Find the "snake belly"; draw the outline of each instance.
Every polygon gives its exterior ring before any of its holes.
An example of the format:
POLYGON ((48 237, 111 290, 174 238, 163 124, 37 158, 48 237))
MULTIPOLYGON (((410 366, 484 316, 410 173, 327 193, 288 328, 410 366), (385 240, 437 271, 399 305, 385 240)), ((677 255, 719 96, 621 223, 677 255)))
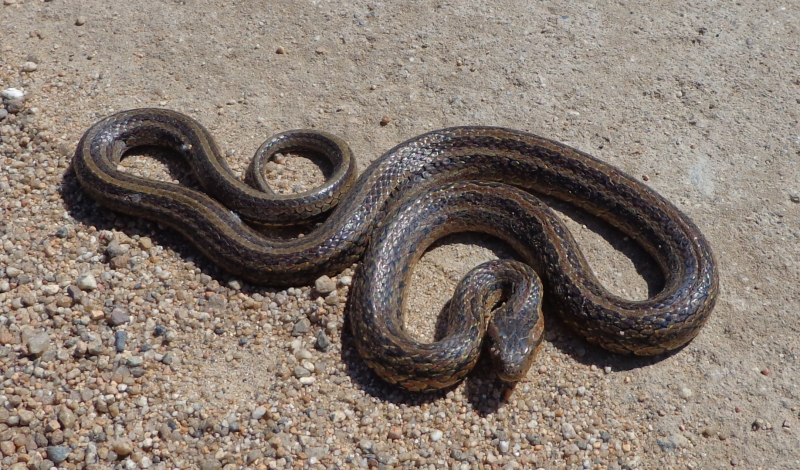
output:
MULTIPOLYGON (((505 238, 543 279, 544 291, 568 327, 590 342, 617 353, 653 355, 679 348, 696 336, 712 310, 719 290, 717 270, 709 244, 691 220, 673 205, 639 181, 579 150, 529 133, 496 127, 457 127, 428 132, 394 147, 372 163, 356 180, 354 160, 346 144, 334 136, 316 131, 293 131, 271 137, 258 151, 254 161, 262 161, 276 151, 300 147, 327 154, 334 166, 334 174, 319 190, 289 197, 272 194, 267 186, 255 189, 242 182, 231 172, 209 132, 200 123, 178 112, 159 109, 138 109, 117 113, 96 123, 82 136, 72 164, 83 190, 103 206, 128 214, 149 218, 178 230, 219 267, 253 283, 281 286, 308 284, 322 274, 335 274, 355 263, 369 250, 359 269, 350 302, 350 321, 359 352, 382 377, 412 389, 440 388, 467 373, 450 364, 434 377, 426 380, 424 358, 408 361, 415 353, 401 348, 387 351, 388 339, 402 333, 401 288, 386 288, 385 282, 406 284, 420 247, 433 241, 393 237, 397 219, 439 204, 433 194, 468 201, 450 229, 441 229, 430 237, 477 229, 505 238), (610 294, 597 279, 562 222, 526 191, 539 193, 571 203, 608 222, 641 245, 659 265, 666 281, 662 291, 647 300, 633 301, 610 294), (122 172, 117 167, 126 151, 142 145, 158 145, 174 150, 189 162, 203 192, 122 172), (268 238, 241 220, 291 225, 316 218, 329 211, 327 218, 307 236, 292 240, 268 238), (506 214, 488 225, 478 219, 489 213, 506 214), (393 280, 381 277, 389 267, 398 276, 393 280)), ((469 347, 456 344, 452 364, 470 367, 469 347)), ((440 212, 447 216, 458 207, 444 204, 440 212)), ((454 324, 467 314, 453 313, 450 322, 454 324)))

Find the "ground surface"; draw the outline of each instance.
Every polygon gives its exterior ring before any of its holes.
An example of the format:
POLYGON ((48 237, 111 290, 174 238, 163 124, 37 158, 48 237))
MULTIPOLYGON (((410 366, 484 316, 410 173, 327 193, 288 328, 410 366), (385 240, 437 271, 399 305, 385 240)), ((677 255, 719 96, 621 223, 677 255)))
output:
MULTIPOLYGON (((263 2, 5 0, 0 9, 0 86, 25 91, 24 110, 0 120, 0 373, 0 445, 2 468, 49 468, 55 461, 65 468, 446 468, 800 468, 800 362, 797 315, 800 224, 800 74, 800 8, 791 2, 567 2, 563 1, 263 2), (240 283, 219 271, 173 231, 101 208, 84 195, 68 168, 77 140, 92 123, 114 111, 143 106, 167 107, 192 115, 210 129, 239 172, 257 147, 272 132, 309 126, 335 133, 350 143, 363 167, 398 142, 438 127, 467 124, 507 126, 534 132, 581 148, 641 179, 691 216, 716 250, 722 290, 714 314, 697 339, 675 355, 639 360, 616 356, 573 338, 555 322, 534 368, 505 403, 495 377, 483 367, 456 389, 427 396, 405 393, 382 383, 361 362, 343 325, 349 272, 336 279, 338 304, 301 285, 284 291, 240 283), (325 352, 314 347, 321 330, 332 342, 325 352)), ((505 249, 481 237, 459 236, 430 251, 417 271, 407 322, 421 336, 430 335, 436 314, 461 274, 505 249)), ((565 209, 594 269, 611 291, 633 298, 646 297, 653 266, 615 232, 565 209)), ((302 158, 288 158, 272 176, 277 188, 312 185, 316 167, 302 158)), ((179 177, 163 160, 139 155, 125 160, 126 169, 159 178, 179 177)))

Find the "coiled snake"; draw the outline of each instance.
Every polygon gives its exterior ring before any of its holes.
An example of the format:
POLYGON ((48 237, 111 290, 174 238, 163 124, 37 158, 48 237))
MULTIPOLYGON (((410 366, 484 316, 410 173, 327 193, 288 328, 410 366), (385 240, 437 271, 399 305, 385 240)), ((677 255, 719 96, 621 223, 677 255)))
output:
POLYGON ((256 153, 248 178, 258 190, 236 179, 208 131, 196 121, 177 112, 159 109, 137 109, 112 115, 96 123, 83 135, 72 164, 83 189, 101 205, 118 211, 159 221, 182 233, 213 262, 233 274, 255 283, 285 286, 307 284, 323 274, 334 274, 362 259, 351 293, 349 318, 356 345, 364 360, 384 379, 415 391, 446 387, 460 380, 475 363, 487 332, 500 378, 513 382, 525 377, 543 333, 539 302, 542 287, 536 273, 543 277, 545 295, 553 296, 558 313, 570 328, 589 341, 615 352, 651 355, 676 349, 695 337, 713 308, 718 290, 718 275, 709 245, 689 218, 649 188, 611 166, 566 145, 523 132, 493 127, 456 127, 426 133, 398 145, 373 162, 356 181, 354 157, 346 144, 332 135, 315 131, 295 131, 271 137, 256 153), (402 301, 413 265, 436 239, 461 230, 485 232, 507 241, 525 262, 497 261, 478 266, 460 282, 445 318, 446 331, 441 341, 422 345, 404 332, 402 301), (656 261, 664 273, 665 285, 660 293, 645 301, 625 300, 609 293, 597 280, 564 224, 528 190, 573 203, 615 226, 639 243, 656 261), (295 148, 322 153, 331 160, 334 175, 319 189, 293 196, 275 195, 263 179, 261 168, 272 154, 295 148), (116 169, 124 153, 142 144, 168 147, 187 158, 204 193, 179 185, 138 177, 116 169), (241 219, 268 224, 297 224, 331 212, 321 225, 305 237, 289 240, 267 238, 243 223, 241 219))

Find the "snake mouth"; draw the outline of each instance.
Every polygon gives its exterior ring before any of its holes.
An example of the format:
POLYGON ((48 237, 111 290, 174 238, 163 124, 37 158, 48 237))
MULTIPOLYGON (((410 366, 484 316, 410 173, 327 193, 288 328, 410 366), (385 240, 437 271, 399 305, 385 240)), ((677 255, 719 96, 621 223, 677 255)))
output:
POLYGON ((499 348, 494 345, 490 347, 490 349, 495 371, 498 377, 505 382, 517 382, 525 378, 534 361, 538 348, 532 348, 528 346, 511 351, 507 348, 499 348))

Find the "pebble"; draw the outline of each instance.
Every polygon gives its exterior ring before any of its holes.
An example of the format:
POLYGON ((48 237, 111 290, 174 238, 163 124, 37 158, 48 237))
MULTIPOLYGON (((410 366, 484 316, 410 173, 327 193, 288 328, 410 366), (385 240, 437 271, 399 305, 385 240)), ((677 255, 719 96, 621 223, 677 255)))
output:
POLYGON ((684 436, 680 434, 674 434, 664 438, 657 438, 656 441, 659 446, 666 452, 669 451, 673 451, 679 448, 686 448, 689 444, 689 440, 684 436))
POLYGON ((113 451, 120 456, 124 457, 130 455, 133 451, 133 445, 130 439, 126 438, 120 438, 113 442, 112 447, 113 451))
POLYGON ((0 93, 0 97, 4 100, 11 100, 20 99, 24 98, 24 92, 16 88, 10 87, 3 89, 0 93))
POLYGON ((22 71, 28 73, 35 71, 38 69, 38 65, 34 62, 28 61, 29 62, 24 62, 21 67, 22 71))
POLYGON ((130 367, 137 367, 141 366, 144 362, 144 359, 140 356, 131 356, 126 360, 126 364, 130 367))
POLYGON ((127 339, 127 335, 126 331, 122 330, 117 330, 115 333, 115 348, 117 352, 121 352, 125 351, 127 339))
POLYGON ((201 462, 200 466, 200 470, 217 470, 222 468, 222 464, 219 459, 213 458, 206 458, 201 462))
POLYGON ((575 439, 577 436, 574 429, 573 425, 568 423, 564 423, 563 425, 562 423, 562 436, 566 439, 575 439))
POLYGON ((345 420, 347 416, 346 415, 343 411, 339 410, 334 410, 334 411, 330 413, 329 418, 333 423, 337 423, 341 422, 345 420))
POLYGON ((86 17, 84 16, 78 16, 75 21, 75 25, 78 26, 83 26, 86 22, 86 17))
POLYGON ((402 428, 399 426, 392 426, 389 430, 387 436, 388 439, 393 440, 398 440, 402 438, 402 428))
POLYGON ((252 419, 259 420, 266 414, 267 410, 264 406, 259 406, 253 411, 251 415, 252 419))
POLYGON ((109 315, 108 322, 113 326, 118 326, 126 324, 130 321, 130 313, 127 309, 120 307, 114 307, 109 315))
POLYGON ((76 283, 79 288, 84 291, 94 291, 97 287, 97 283, 95 277, 91 273, 87 273, 82 275, 77 278, 76 283))
POLYGON ((687 387, 684 386, 679 388, 679 394, 681 398, 687 399, 693 396, 693 391, 687 387))
POLYGON ((292 333, 293 336, 302 336, 306 334, 310 331, 310 322, 307 318, 303 318, 296 322, 293 328, 292 333))
POLYGON ((106 255, 110 258, 114 258, 122 255, 130 251, 130 244, 121 244, 115 240, 110 242, 105 251, 106 255))
POLYGON ((329 339, 323 330, 319 330, 317 333, 315 347, 319 350, 323 352, 327 352, 331 347, 331 343, 329 339))
POLYGON ((22 111, 25 107, 25 99, 12 99, 10 100, 4 100, 5 110, 10 114, 17 114, 22 111))
POLYGON ((336 283, 329 277, 324 275, 315 280, 315 290, 321 294, 328 294, 336 290, 336 283))
POLYGON ((435 430, 431 432, 430 437, 430 438, 432 442, 436 442, 440 440, 443 436, 443 432, 440 430, 435 430))
POLYGON ((68 457, 71 452, 71 448, 64 446, 48 446, 46 449, 47 458, 55 464, 59 464, 65 461, 68 457))
POLYGON ((45 353, 51 345, 51 341, 49 335, 45 332, 40 332, 28 338, 27 345, 28 350, 29 354, 33 356, 38 357, 45 353))
POLYGON ((72 429, 76 423, 77 419, 74 413, 67 406, 62 406, 58 413, 57 418, 63 429, 72 429))

